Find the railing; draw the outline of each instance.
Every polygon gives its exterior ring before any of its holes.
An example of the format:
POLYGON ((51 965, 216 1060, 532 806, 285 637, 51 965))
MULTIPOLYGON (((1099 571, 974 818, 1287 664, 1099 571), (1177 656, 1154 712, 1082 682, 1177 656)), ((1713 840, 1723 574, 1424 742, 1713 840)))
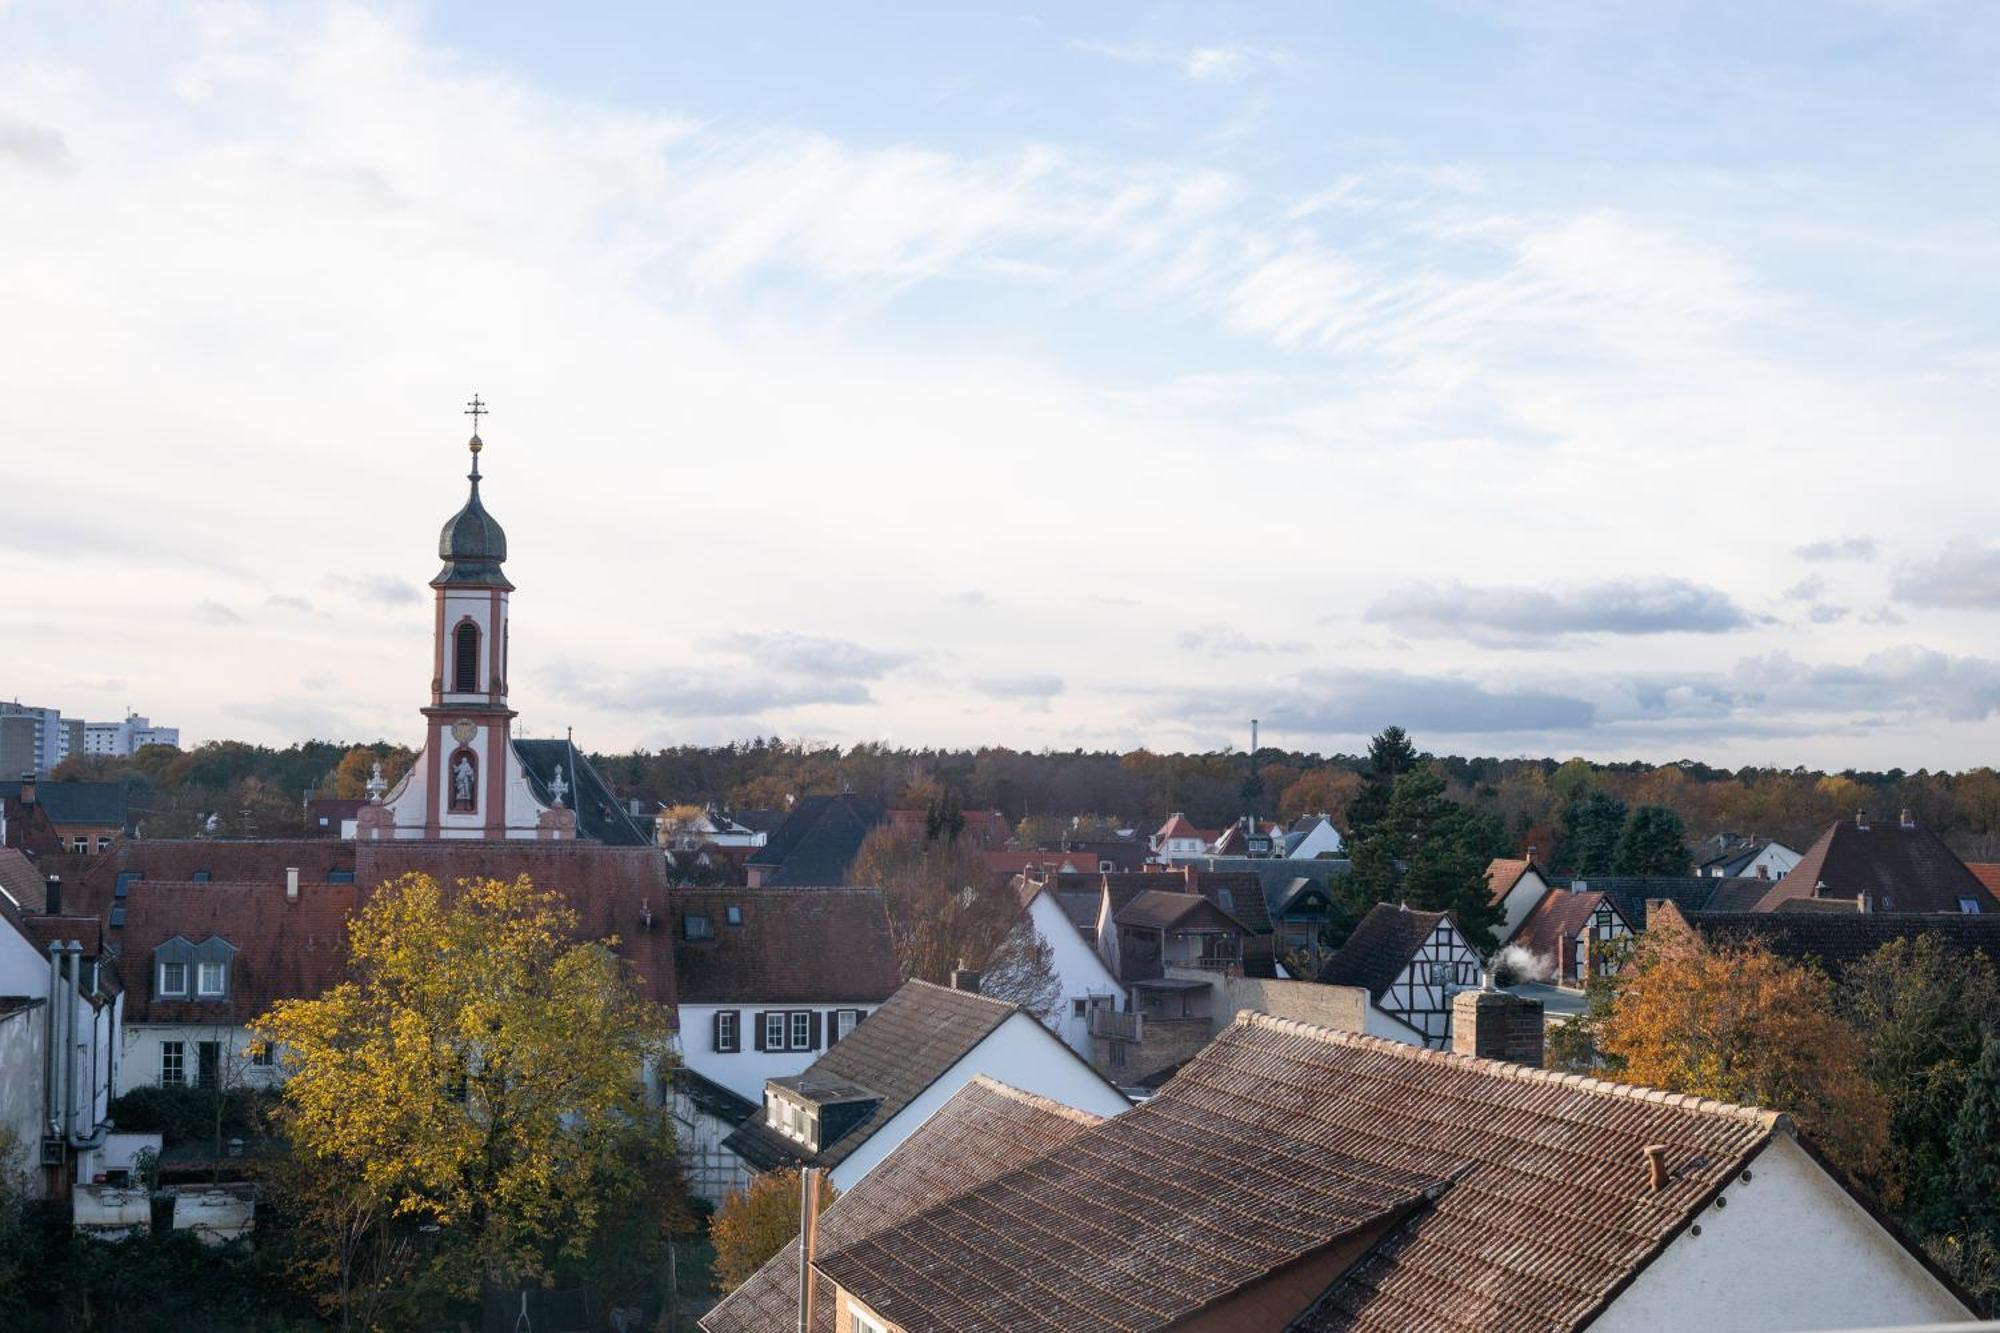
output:
POLYGON ((1133 1042, 1143 1042, 1143 1015, 1132 1011, 1120 1012, 1105 1008, 1092 1008, 1089 1012, 1089 1032, 1092 1037, 1133 1042))

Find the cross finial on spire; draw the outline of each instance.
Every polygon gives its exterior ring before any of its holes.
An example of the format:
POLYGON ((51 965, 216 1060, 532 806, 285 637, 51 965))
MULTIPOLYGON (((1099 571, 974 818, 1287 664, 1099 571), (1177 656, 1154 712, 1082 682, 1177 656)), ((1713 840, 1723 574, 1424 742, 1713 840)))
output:
POLYGON ((479 478, 478 457, 483 447, 478 431, 480 417, 490 411, 476 392, 462 414, 473 417, 474 431, 467 446, 472 456, 472 470, 468 475, 468 479, 476 483, 479 478))
POLYGON ((474 397, 469 401, 464 414, 473 417, 475 437, 478 430, 480 417, 490 411, 476 392, 474 397))

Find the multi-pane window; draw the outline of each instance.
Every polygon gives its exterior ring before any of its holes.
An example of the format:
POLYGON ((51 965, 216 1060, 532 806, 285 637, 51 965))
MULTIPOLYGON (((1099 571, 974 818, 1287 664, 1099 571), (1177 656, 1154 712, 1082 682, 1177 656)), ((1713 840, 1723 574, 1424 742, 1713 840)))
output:
POLYGON ((853 1031, 862 1017, 861 1011, 853 1009, 843 1009, 835 1012, 833 1027, 834 1040, 843 1039, 853 1031))
POLYGON ((806 1050, 811 1048, 811 1013, 802 1011, 790 1013, 790 1036, 792 1049, 806 1050))
POLYGON ((716 1017, 715 1041, 717 1052, 736 1052, 740 1050, 739 1022, 738 1012, 731 1010, 719 1011, 716 1017))
POLYGON ((179 1041, 162 1041, 160 1049, 160 1084, 166 1087, 185 1087, 184 1043, 179 1041))
POLYGON ((765 1048, 771 1050, 782 1050, 786 1048, 785 1039, 785 1015, 781 1012, 768 1012, 763 1015, 765 1048))
POLYGON ((269 1042, 258 1042, 250 1048, 250 1063, 253 1067, 267 1068, 275 1066, 275 1049, 269 1042))
POLYGON ((185 996, 187 992, 187 964, 178 962, 159 964, 159 993, 163 996, 185 996))
POLYGON ((197 996, 208 998, 220 997, 225 994, 226 984, 226 965, 221 963, 202 962, 197 965, 197 996))

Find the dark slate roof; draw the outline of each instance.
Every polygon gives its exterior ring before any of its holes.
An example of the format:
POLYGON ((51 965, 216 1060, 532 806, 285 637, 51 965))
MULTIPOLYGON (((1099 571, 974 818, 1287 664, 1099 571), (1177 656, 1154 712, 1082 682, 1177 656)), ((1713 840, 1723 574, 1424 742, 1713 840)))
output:
MULTIPOLYGON (((962 1193, 1070 1141, 1099 1122, 1101 1118, 1013 1088, 980 1075, 961 1089, 848 1192, 829 1205, 820 1220, 819 1253, 856 1243, 931 1206, 962 1193)), ((768 1333, 795 1328, 799 1301, 798 1241, 793 1240, 699 1322, 708 1333, 768 1333)), ((835 1333, 833 1292, 822 1283, 813 1311, 810 1333, 835 1333)))
POLYGON ((25 912, 40 912, 45 908, 46 886, 44 872, 19 849, 0 846, 0 891, 5 891, 25 912))
MULTIPOLYGON (((128 795, 126 787, 121 782, 77 781, 44 781, 35 782, 36 801, 43 806, 51 822, 59 826, 108 826, 125 829, 128 819, 128 795)), ((17 780, 0 782, 0 800, 19 800, 21 783, 17 780)))
POLYGON ((902 985, 883 896, 876 889, 756 890, 739 888, 672 890, 664 905, 674 937, 679 1000, 683 1003, 791 1003, 880 1002, 902 985), (684 922, 690 913, 707 917, 709 938, 690 939, 684 922), (743 924, 728 924, 728 908, 737 908, 743 924))
POLYGON ((549 783, 560 770, 568 787, 563 802, 576 812, 578 837, 613 846, 650 846, 653 840, 638 826, 589 761, 569 740, 516 740, 512 742, 538 800, 548 807, 555 803, 549 783))
POLYGON ((1262 879, 1255 874, 1192 869, 1189 878, 1196 891, 1241 924, 1252 934, 1269 935, 1273 930, 1272 916, 1262 879))
MULTIPOLYGON (((806 1070, 807 1074, 840 1078, 880 1094, 881 1102, 870 1115, 811 1159, 812 1164, 831 1168, 842 1161, 1017 1011, 1017 1005, 912 979, 806 1070)), ((803 1146, 765 1127, 761 1114, 730 1137, 726 1144, 757 1166, 778 1152, 778 1161, 801 1158, 803 1146)), ((1069 1048, 1051 1035, 1051 1058, 1076 1058, 1069 1048)))
POLYGON ((1690 876, 1596 876, 1581 880, 1546 877, 1554 889, 1566 889, 1581 881, 1588 890, 1605 893, 1634 931, 1646 929, 1646 902, 1650 900, 1671 901, 1686 910, 1706 910, 1719 896, 1760 898, 1772 891, 1781 881, 1690 876))
POLYGON ((739 1125, 757 1113, 759 1104, 683 1065, 676 1065, 672 1071, 673 1086, 699 1110, 728 1124, 739 1125))
POLYGON ((765 869, 764 884, 775 887, 842 884, 867 834, 886 819, 886 808, 878 799, 852 794, 803 797, 785 821, 749 859, 748 866, 765 869))
MULTIPOLYGON (((1973 897, 1985 914, 2000 912, 2000 901, 1931 830, 1909 822, 1871 820, 1865 828, 1850 819, 1834 822, 1804 854, 1798 865, 1779 883, 1804 885, 1805 895, 1848 899, 1867 894, 1873 912, 1959 913, 1958 898, 1973 897)), ((1770 910, 1772 905, 1759 904, 1760 910, 1770 910)))
POLYGON ((1387 903, 1377 903, 1361 921, 1341 949, 1326 961, 1317 980, 1323 984, 1360 986, 1379 999, 1449 913, 1418 911, 1387 903))
POLYGON ((1952 949, 1983 953, 2000 966, 2000 916, 1902 913, 1865 913, 1851 909, 1843 912, 1794 911, 1718 913, 1710 912, 1679 913, 1679 918, 1707 941, 1754 940, 1787 961, 1816 960, 1835 976, 1891 941, 1929 935, 1952 949))
MULTIPOLYGON (((1788 875, 1776 881, 1755 877, 1718 878, 1712 881, 1717 887, 1703 906, 1694 910, 1728 911, 1747 910, 1774 911, 1780 903, 1811 897, 1813 882, 1788 875)), ((1677 900, 1677 905, 1687 910, 1690 904, 1677 900)))
POLYGON ((727 816, 739 825, 753 832, 762 832, 768 835, 782 825, 790 815, 786 810, 732 810, 726 812, 727 816))
POLYGON ((1282 918, 1289 906, 1308 885, 1327 891, 1332 883, 1350 873, 1352 862, 1346 859, 1291 860, 1284 858, 1216 857, 1210 856, 1191 863, 1200 875, 1215 873, 1255 875, 1262 885, 1268 914, 1273 920, 1282 918))
POLYGON ((474 457, 468 498, 463 507, 441 528, 438 554, 445 563, 431 585, 461 584, 512 589, 500 568, 507 555, 505 534, 498 523, 484 508, 480 496, 477 457, 481 444, 476 434, 469 443, 474 457))

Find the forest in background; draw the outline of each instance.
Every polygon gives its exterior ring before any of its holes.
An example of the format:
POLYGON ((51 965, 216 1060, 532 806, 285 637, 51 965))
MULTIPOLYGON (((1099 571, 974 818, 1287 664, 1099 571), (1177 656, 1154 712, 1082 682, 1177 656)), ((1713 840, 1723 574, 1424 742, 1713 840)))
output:
MULTIPOLYGON (((782 809, 798 797, 847 791, 879 798, 893 807, 927 808, 948 793, 965 807, 999 809, 1033 841, 1056 837, 1076 818, 1150 831, 1175 810, 1210 830, 1248 813, 1286 820, 1324 812, 1346 833, 1351 807, 1373 775, 1368 755, 1319 755, 1264 746, 1252 760, 1242 750, 1196 753, 911 749, 870 742, 847 747, 760 737, 739 743, 592 755, 592 761, 621 796, 666 804, 714 804, 729 809, 782 809)), ((1507 847, 1548 852, 1563 838, 1565 814, 1595 802, 1600 816, 1652 806, 1672 810, 1692 841, 1720 832, 1776 839, 1802 851, 1829 822, 1862 810, 1889 819, 1906 809, 1968 859, 2000 859, 2000 774, 1985 766, 1960 772, 1718 768, 1689 759, 1661 765, 1568 759, 1443 756, 1423 752, 1416 737, 1418 758, 1443 780, 1447 798, 1496 819, 1507 847)), ((189 836, 212 814, 224 836, 285 836, 301 832, 303 801, 309 795, 358 797, 375 761, 392 783, 411 760, 407 747, 310 741, 280 749, 219 740, 188 751, 153 746, 130 758, 78 757, 64 762, 55 777, 125 781, 148 836, 189 836)))

